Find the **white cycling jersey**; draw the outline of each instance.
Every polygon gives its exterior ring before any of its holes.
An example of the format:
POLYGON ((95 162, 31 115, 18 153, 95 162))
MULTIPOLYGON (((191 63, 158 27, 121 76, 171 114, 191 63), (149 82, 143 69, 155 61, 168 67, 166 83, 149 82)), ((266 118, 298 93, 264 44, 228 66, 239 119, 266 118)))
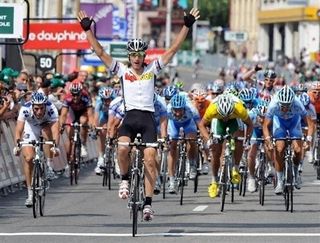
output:
POLYGON ((162 69, 165 66, 160 58, 151 62, 151 63, 144 67, 144 71, 140 77, 138 77, 133 73, 131 68, 124 65, 124 64, 117 61, 113 59, 112 63, 110 67, 111 73, 118 76, 118 77, 122 77, 123 93, 125 104, 126 111, 134 110, 138 110, 149 111, 154 112, 154 101, 153 103, 154 95, 155 77, 162 69))
POLYGON ((20 109, 17 121, 24 121, 25 123, 24 127, 23 140, 25 141, 38 140, 41 132, 41 129, 48 124, 51 123, 58 121, 59 116, 56 108, 52 103, 48 102, 46 106, 46 110, 44 116, 40 119, 36 118, 33 114, 32 106, 31 102, 26 102, 20 109))

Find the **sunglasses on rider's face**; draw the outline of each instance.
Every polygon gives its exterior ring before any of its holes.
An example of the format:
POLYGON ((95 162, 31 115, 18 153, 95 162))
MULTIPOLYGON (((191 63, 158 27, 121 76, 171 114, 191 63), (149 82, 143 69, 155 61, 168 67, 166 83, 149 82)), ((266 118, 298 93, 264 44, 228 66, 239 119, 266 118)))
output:
POLYGON ((72 96, 75 97, 81 96, 79 95, 81 94, 76 94, 72 93, 72 96))
POLYGON ((128 54, 131 56, 134 57, 144 57, 145 56, 145 52, 132 52, 128 54))
POLYGON ((291 106, 291 104, 280 104, 282 103, 279 104, 281 109, 289 109, 291 106))

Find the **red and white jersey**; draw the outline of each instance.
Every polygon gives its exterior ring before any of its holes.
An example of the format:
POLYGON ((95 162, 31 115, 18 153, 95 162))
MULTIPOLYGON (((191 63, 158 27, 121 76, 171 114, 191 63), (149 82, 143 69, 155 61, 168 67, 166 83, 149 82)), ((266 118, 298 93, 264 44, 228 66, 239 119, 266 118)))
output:
POLYGON ((126 111, 133 110, 141 110, 154 112, 154 96, 155 76, 158 75, 164 66, 164 65, 160 57, 144 67, 144 70, 140 77, 138 77, 133 73, 131 68, 118 61, 114 60, 113 61, 110 67, 111 72, 115 75, 122 78, 123 91, 123 95, 125 104, 126 111))

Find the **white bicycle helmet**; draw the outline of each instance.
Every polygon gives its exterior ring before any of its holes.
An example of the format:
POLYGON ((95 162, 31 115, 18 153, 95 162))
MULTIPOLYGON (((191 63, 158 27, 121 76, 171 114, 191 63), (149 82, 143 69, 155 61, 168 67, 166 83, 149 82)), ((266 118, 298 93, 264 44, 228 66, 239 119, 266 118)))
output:
POLYGON ((40 92, 33 92, 31 98, 31 103, 34 104, 39 105, 46 104, 47 102, 47 96, 44 94, 40 92))
POLYGON ((241 90, 239 94, 239 98, 243 101, 245 102, 249 102, 253 100, 253 95, 251 91, 252 90, 247 89, 249 88, 245 88, 241 90))
POLYGON ((218 107, 217 108, 218 113, 222 116, 225 117, 229 116, 234 110, 234 101, 231 96, 232 95, 227 94, 223 94, 218 96, 217 103, 218 107))
POLYGON ((113 97, 113 89, 109 87, 103 87, 99 89, 98 95, 99 95, 101 99, 112 99, 113 97))
POLYGON ((286 105, 288 105, 292 103, 294 99, 295 95, 294 91, 288 86, 286 85, 282 88, 281 88, 277 95, 279 103, 286 105))
POLYGON ((130 54, 130 52, 135 52, 146 51, 148 47, 148 44, 144 41, 141 39, 132 39, 128 41, 127 46, 127 50, 130 54))
POLYGON ((72 94, 79 94, 81 92, 82 88, 82 84, 78 82, 74 82, 76 83, 72 83, 69 89, 72 94))

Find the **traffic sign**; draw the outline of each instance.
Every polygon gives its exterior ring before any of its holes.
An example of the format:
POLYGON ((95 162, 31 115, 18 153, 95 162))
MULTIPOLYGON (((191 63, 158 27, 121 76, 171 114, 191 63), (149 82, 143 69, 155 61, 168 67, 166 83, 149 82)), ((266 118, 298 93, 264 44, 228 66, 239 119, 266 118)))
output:
POLYGON ((37 66, 41 71, 48 71, 53 69, 55 65, 55 62, 52 56, 48 55, 42 55, 38 57, 37 66))
POLYGON ((23 19, 24 13, 22 4, 18 4, 0 3, 0 38, 20 38, 22 37, 23 23, 23 19))
MULTIPOLYGON (((103 40, 99 40, 99 42, 103 48, 105 52, 112 56, 115 59, 119 61, 126 61, 128 60, 127 51, 127 42, 125 41, 121 41, 103 40)), ((93 54, 85 55, 84 58, 84 65, 88 64, 102 64, 101 60, 100 59, 96 54, 97 53, 91 53, 93 54)))
POLYGON ((234 31, 225 31, 224 36, 225 41, 229 41, 242 42, 246 41, 248 38, 248 36, 246 32, 234 31))

